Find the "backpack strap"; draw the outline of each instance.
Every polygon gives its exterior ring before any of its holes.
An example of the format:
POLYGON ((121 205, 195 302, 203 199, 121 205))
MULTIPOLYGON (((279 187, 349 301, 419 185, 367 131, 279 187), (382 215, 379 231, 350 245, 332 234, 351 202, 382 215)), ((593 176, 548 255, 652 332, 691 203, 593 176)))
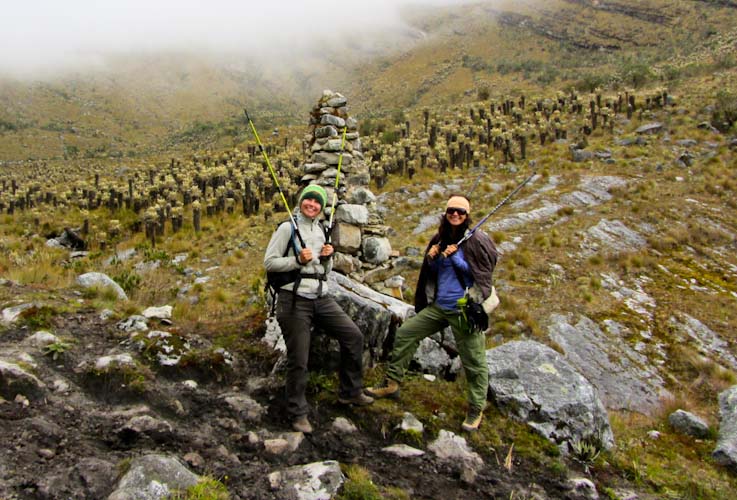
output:
MULTIPOLYGON (((291 246, 288 242, 281 257, 287 257, 291 247, 294 251, 295 258, 299 265, 299 255, 298 244, 296 238, 296 233, 294 225, 291 225, 291 233, 290 240, 291 246)), ((277 287, 269 280, 267 275, 267 281, 264 289, 271 295, 271 303, 270 316, 274 316, 275 312, 277 292, 277 287)), ((295 286, 297 286, 300 279, 298 272, 295 282, 295 286)), ((281 283, 278 287, 282 286, 288 283, 281 283)), ((288 273, 279 273, 283 275, 288 273)))

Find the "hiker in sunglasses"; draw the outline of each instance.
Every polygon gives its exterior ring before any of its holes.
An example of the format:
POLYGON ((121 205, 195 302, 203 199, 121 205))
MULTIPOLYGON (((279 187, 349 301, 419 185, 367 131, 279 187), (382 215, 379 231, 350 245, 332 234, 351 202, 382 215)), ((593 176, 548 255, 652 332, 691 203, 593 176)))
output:
POLYGON ((497 261, 497 250, 488 235, 478 230, 460 246, 456 245, 470 227, 470 201, 463 196, 454 195, 449 199, 438 230, 429 243, 421 269, 415 295, 415 309, 417 314, 409 319, 397 330, 384 383, 376 387, 367 388, 365 392, 375 398, 398 397, 400 393, 400 384, 421 340, 450 325, 464 369, 467 384, 468 410, 462 426, 463 430, 471 432, 479 428, 486 403, 488 384, 488 370, 485 353, 486 349, 484 333, 469 328, 459 309, 458 300, 466 297, 466 288, 478 303, 482 302, 492 294, 492 273, 497 261))

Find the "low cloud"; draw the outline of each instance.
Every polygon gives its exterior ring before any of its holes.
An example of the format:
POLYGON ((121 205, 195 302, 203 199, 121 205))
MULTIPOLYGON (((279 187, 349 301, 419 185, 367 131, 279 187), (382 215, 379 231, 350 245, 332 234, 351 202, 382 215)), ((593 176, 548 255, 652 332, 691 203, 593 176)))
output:
POLYGON ((409 4, 424 6, 469 3, 463 0, 275 0, 269 1, 237 0, 66 0, 35 0, 5 5, 0 23, 0 75, 17 76, 30 73, 49 72, 103 63, 109 54, 153 53, 165 51, 232 52, 256 54, 275 49, 300 48, 315 40, 328 40, 340 35, 401 27, 399 8, 409 4))

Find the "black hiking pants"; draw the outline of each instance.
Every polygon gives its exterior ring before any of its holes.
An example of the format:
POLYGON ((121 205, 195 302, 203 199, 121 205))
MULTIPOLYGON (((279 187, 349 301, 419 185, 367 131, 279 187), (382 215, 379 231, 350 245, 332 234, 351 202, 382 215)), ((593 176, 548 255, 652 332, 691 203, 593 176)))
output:
POLYGON ((309 408, 305 395, 308 376, 308 363, 310 347, 311 326, 319 327, 328 335, 337 339, 340 347, 339 380, 339 398, 351 398, 357 396, 362 390, 363 368, 362 364, 363 342, 363 334, 332 297, 322 297, 315 299, 308 299, 293 295, 291 291, 279 290, 276 315, 287 349, 287 364, 286 387, 287 411, 294 418, 308 414, 309 408))

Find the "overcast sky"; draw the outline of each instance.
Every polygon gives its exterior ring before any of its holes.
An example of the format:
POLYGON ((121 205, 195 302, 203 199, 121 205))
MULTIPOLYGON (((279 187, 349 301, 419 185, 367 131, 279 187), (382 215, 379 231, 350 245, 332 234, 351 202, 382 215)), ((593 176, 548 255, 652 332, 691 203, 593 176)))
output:
POLYGON ((469 0, 178 0, 0 0, 0 74, 17 76, 29 72, 57 70, 75 65, 99 62, 109 52, 124 53, 169 50, 255 50, 274 45, 298 46, 317 34, 360 28, 366 30, 399 25, 398 9, 403 4, 437 5, 469 3, 469 0))

